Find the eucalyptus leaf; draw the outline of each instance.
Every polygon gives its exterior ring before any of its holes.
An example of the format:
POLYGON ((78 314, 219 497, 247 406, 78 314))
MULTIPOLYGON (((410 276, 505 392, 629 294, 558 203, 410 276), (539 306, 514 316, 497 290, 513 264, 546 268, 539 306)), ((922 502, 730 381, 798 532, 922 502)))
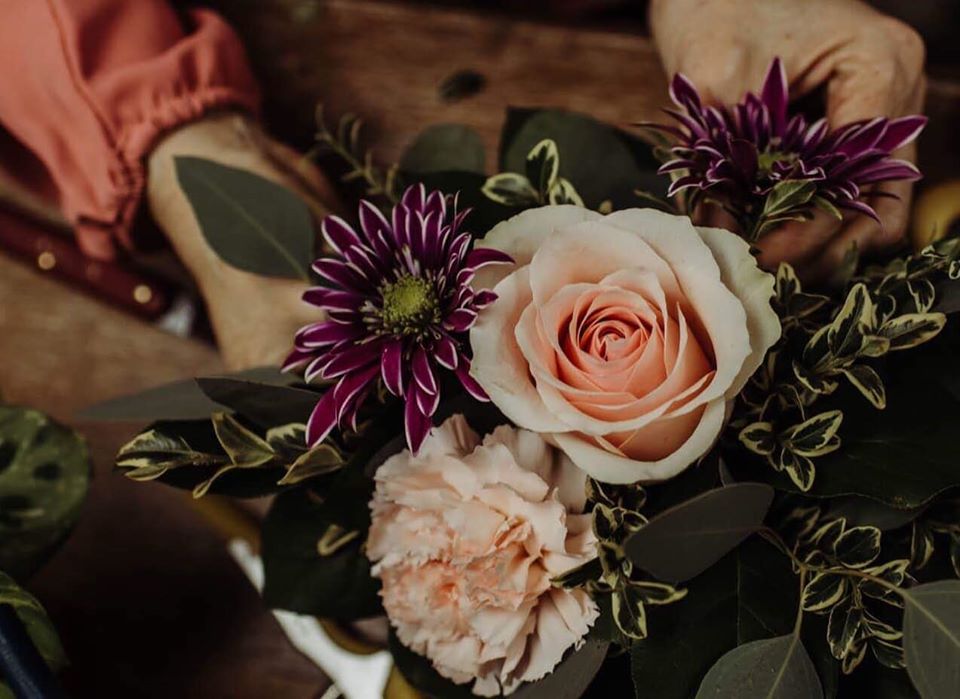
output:
POLYGON ((227 263, 245 271, 264 276, 310 280, 309 270, 314 258, 315 234, 311 212, 305 201, 288 188, 245 170, 225 166, 210 160, 193 157, 179 156, 174 159, 178 180, 193 210, 205 238, 213 250, 227 263))
POLYGON ((456 124, 438 124, 427 128, 421 132, 403 154, 399 163, 402 171, 414 174, 444 172, 468 172, 483 173, 485 165, 485 149, 482 137, 472 127, 456 124))
POLYGON ((662 580, 680 582, 693 577, 708 568, 760 527, 773 498, 773 489, 760 483, 737 483, 709 491, 671 508, 654 517, 626 541, 625 550, 634 564, 662 580))
POLYGON ((695 699, 753 699, 760 697, 767 699, 822 699, 823 693, 816 670, 798 635, 792 634, 769 639, 758 640, 737 647, 722 656, 706 675, 695 699))
POLYGON ((91 475, 91 466, 85 441, 76 433, 34 410, 0 404, 0 568, 19 578, 32 573, 63 540, 77 521, 87 494, 91 475))
POLYGON ((667 607, 650 607, 648 611, 649 636, 645 640, 634 643, 631 649, 631 669, 637 698, 690 699, 711 667, 723 654, 739 645, 755 640, 788 634, 793 631, 800 587, 788 559, 774 547, 754 536, 687 584, 688 594, 681 600, 667 607))
MULTIPOLYGON (((166 384, 131 395, 123 396, 93 405, 78 413, 77 418, 83 420, 144 422, 166 420, 197 420, 209 418, 213 413, 227 407, 211 400, 201 389, 193 378, 166 384)), ((210 380, 227 379, 282 386, 292 384, 297 379, 293 375, 281 373, 277 367, 267 366, 250 369, 210 380)))
POLYGON ((924 699, 953 699, 960 695, 960 580, 943 580, 910 588, 905 595, 905 608, 903 624, 905 661, 909 676, 924 699))

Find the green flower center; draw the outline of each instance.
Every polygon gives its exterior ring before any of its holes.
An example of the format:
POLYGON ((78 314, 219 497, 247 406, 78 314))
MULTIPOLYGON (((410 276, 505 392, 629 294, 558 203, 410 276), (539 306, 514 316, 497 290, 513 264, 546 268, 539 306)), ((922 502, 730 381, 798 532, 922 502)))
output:
POLYGON ((429 327, 437 325, 441 322, 439 303, 433 284, 427 279, 406 275, 393 282, 384 284, 380 290, 383 302, 381 317, 383 328, 388 332, 398 335, 419 334, 429 327))
POLYGON ((796 153, 773 150, 769 150, 758 154, 758 168, 761 172, 766 173, 770 172, 775 164, 779 162, 790 164, 794 163, 798 158, 796 153))

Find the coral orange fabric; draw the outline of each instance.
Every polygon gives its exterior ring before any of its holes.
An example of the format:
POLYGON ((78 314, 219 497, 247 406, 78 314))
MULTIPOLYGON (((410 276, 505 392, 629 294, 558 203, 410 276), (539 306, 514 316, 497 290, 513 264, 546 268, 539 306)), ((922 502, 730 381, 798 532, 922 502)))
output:
POLYGON ((182 18, 163 0, 0 0, 0 6, 9 20, 0 25, 0 124, 42 163, 51 182, 42 183, 32 176, 37 164, 4 161, 3 167, 35 190, 52 190, 68 218, 76 224, 79 243, 87 254, 104 260, 115 257, 117 240, 130 246, 130 229, 145 186, 144 159, 160 135, 213 109, 230 107, 256 112, 259 93, 239 40, 228 25, 212 12, 197 9, 182 18))

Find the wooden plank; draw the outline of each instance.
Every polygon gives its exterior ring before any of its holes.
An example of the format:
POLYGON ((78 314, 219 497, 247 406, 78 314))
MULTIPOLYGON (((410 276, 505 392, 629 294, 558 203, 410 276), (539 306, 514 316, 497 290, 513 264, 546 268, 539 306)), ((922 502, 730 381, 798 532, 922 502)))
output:
POLYGON ((477 128, 493 156, 507 106, 559 107, 590 114, 610 123, 625 126, 637 121, 655 118, 666 97, 666 81, 651 41, 635 32, 590 30, 518 20, 505 16, 417 5, 358 0, 328 0, 324 2, 262 2, 215 0, 211 4, 228 18, 244 39, 264 88, 267 117, 280 131, 305 144, 311 135, 313 107, 321 101, 330 117, 352 111, 367 121, 378 158, 387 163, 395 161, 414 135, 430 124, 456 122, 477 128), (455 103, 443 102, 438 87, 452 74, 467 68, 483 74, 487 85, 480 93, 455 103))

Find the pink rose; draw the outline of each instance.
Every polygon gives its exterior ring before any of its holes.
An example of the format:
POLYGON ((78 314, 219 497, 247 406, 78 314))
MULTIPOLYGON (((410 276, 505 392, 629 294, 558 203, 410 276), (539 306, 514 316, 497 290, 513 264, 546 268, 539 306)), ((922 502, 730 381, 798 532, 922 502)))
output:
POLYGON ((457 683, 474 682, 473 693, 487 696, 513 692, 521 682, 538 680, 553 670, 568 649, 579 646, 599 612, 586 591, 554 589, 550 579, 595 557, 596 545, 589 514, 581 514, 585 504, 585 475, 537 434, 503 425, 481 440, 458 414, 434 429, 415 457, 407 450, 393 456, 377 470, 367 554, 374 563, 373 574, 381 579, 383 605, 401 643, 430 659, 439 673, 457 683))
POLYGON ((494 227, 481 243, 512 255, 517 266, 478 277, 477 284, 492 286, 499 299, 482 313, 470 336, 474 357, 471 373, 499 409, 517 425, 546 435, 582 469, 598 480, 615 483, 665 479, 676 475, 709 451, 723 427, 727 405, 737 395, 780 335, 779 319, 770 304, 775 279, 760 269, 744 240, 725 230, 693 226, 689 219, 649 209, 624 210, 605 216, 576 206, 550 206, 527 211, 494 227))

